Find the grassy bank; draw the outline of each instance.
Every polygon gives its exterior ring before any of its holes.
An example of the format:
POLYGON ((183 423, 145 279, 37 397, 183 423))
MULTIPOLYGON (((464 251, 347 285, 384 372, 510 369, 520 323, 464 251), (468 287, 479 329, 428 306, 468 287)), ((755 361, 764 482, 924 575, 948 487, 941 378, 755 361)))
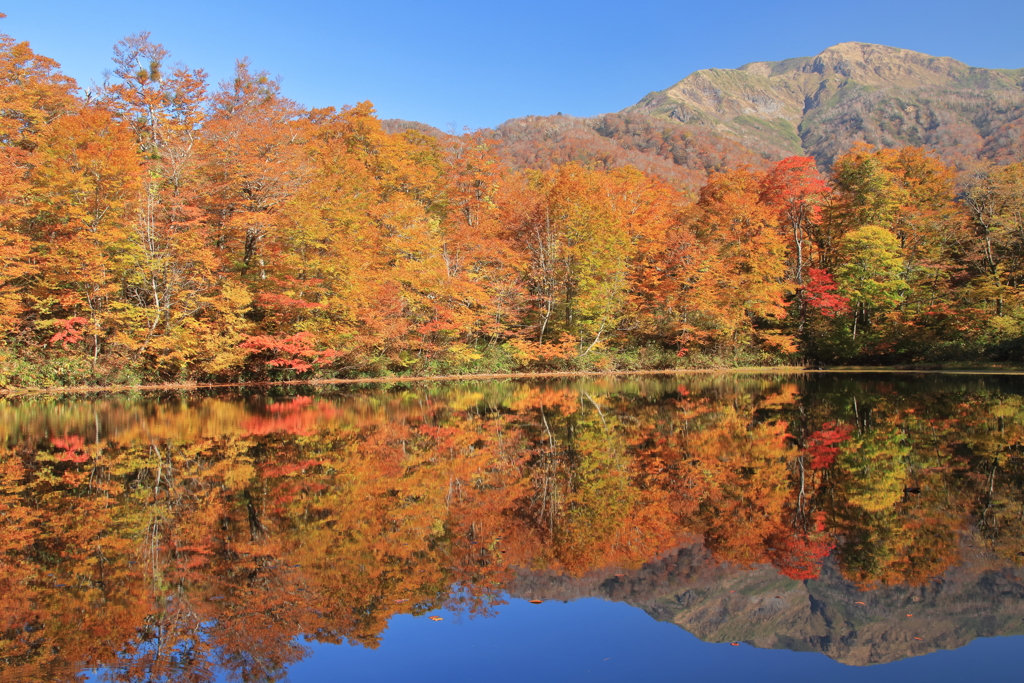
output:
POLYGON ((382 385, 421 382, 445 382, 495 380, 518 380, 625 376, 733 374, 803 374, 836 373, 862 374, 871 373, 908 374, 933 373, 969 375, 1024 375, 1024 367, 1017 365, 995 364, 988 365, 968 364, 955 364, 941 365, 922 365, 809 367, 794 365, 767 365, 757 366, 621 370, 580 370, 492 373, 462 373, 427 375, 393 375, 368 377, 241 381, 235 382, 170 382, 141 384, 83 385, 40 387, 0 387, 0 397, 13 398, 60 394, 74 395, 142 391, 183 391, 298 386, 382 385))
POLYGON ((524 376, 568 376, 592 374, 663 372, 759 367, 790 367, 802 365, 796 357, 743 350, 718 355, 691 353, 681 357, 674 352, 654 345, 619 349, 599 349, 589 353, 543 358, 531 357, 516 353, 508 345, 494 345, 472 350, 472 354, 455 357, 451 355, 419 356, 347 367, 314 367, 303 373, 257 360, 214 376, 190 372, 171 375, 162 374, 139 363, 125 362, 93 365, 85 358, 72 356, 30 357, 11 355, 0 357, 0 395, 21 394, 36 391, 79 391, 122 390, 138 388, 185 388, 243 386, 282 384, 384 382, 472 377, 489 378, 524 376))

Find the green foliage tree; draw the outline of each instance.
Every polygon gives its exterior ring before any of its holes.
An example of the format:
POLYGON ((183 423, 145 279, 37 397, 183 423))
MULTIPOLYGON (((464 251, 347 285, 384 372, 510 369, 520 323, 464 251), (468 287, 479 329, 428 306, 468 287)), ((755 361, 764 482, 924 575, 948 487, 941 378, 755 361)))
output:
POLYGON ((840 245, 843 262, 837 269, 837 278, 842 294, 848 298, 853 306, 851 317, 850 337, 853 344, 858 344, 858 331, 862 337, 858 347, 865 347, 864 337, 873 335, 874 341, 880 340, 888 322, 886 318, 894 313, 905 297, 908 289, 905 278, 905 262, 898 239, 887 229, 872 224, 848 232, 842 239, 840 245))

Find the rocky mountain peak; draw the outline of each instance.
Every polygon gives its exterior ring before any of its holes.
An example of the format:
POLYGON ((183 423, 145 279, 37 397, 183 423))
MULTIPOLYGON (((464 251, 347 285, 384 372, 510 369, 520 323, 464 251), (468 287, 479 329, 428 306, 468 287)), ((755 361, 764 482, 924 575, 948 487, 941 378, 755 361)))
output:
POLYGON ((810 154, 827 166, 837 154, 858 140, 881 146, 921 145, 934 147, 941 155, 956 157, 998 156, 1020 139, 1024 124, 1024 70, 998 70, 971 67, 949 57, 937 57, 909 50, 860 42, 846 42, 827 48, 816 56, 747 64, 735 69, 707 69, 695 72, 669 88, 649 95, 628 110, 682 123, 705 126, 733 138, 772 159, 792 154, 810 154))

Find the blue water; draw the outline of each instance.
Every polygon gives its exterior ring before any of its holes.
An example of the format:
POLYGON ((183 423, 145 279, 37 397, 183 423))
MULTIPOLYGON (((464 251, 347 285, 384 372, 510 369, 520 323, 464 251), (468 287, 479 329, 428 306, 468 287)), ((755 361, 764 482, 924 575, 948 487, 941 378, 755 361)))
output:
POLYGON ((873 683, 919 681, 934 683, 973 681, 1024 681, 1024 636, 979 639, 956 651, 941 651, 888 664, 860 667, 842 665, 821 654, 759 649, 746 645, 705 643, 675 625, 655 621, 636 607, 594 599, 583 599, 569 603, 549 602, 538 605, 511 599, 496 618, 466 618, 442 611, 432 613, 444 617, 442 622, 404 615, 393 618, 376 651, 357 646, 308 643, 313 655, 289 669, 289 679, 294 682, 419 682, 485 681, 492 683, 531 681, 586 682, 659 681, 826 682, 869 681, 873 683))

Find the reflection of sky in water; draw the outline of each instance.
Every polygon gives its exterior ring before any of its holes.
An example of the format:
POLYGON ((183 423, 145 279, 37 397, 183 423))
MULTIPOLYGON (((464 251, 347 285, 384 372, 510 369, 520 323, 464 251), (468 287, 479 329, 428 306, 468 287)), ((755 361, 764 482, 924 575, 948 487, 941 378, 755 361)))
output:
MULTIPOLYGON (((484 681, 494 683, 531 681, 584 682, 665 681, 763 682, 826 681, 830 683, 870 681, 874 683, 924 681, 931 683, 1019 681, 1024 665, 1024 636, 978 639, 961 648, 869 667, 846 666, 818 653, 757 649, 744 644, 706 643, 676 626, 656 621, 642 611, 628 605, 591 598, 565 603, 551 601, 537 606, 516 598, 500 608, 498 618, 472 618, 443 611, 431 612, 445 618, 435 623, 423 616, 397 615, 391 620, 379 648, 302 642, 311 655, 289 669, 287 679, 294 683, 335 682, 484 681)), ((217 672, 216 681, 232 680, 223 672, 217 672)), ((89 681, 103 681, 99 672, 87 677, 89 681)))
POLYGON ((550 602, 537 606, 517 599, 500 608, 498 618, 464 619, 446 614, 443 623, 402 615, 393 618, 377 651, 345 645, 312 645, 315 655, 292 667, 288 677, 297 683, 310 681, 486 681, 490 683, 532 681, 741 681, 745 682, 844 681, 925 681, 929 683, 1020 680, 1024 666, 1024 636, 979 639, 962 648, 870 667, 846 666, 817 653, 757 649, 749 646, 704 642, 674 625, 654 621, 641 610, 619 603, 585 599, 569 603, 550 602))

